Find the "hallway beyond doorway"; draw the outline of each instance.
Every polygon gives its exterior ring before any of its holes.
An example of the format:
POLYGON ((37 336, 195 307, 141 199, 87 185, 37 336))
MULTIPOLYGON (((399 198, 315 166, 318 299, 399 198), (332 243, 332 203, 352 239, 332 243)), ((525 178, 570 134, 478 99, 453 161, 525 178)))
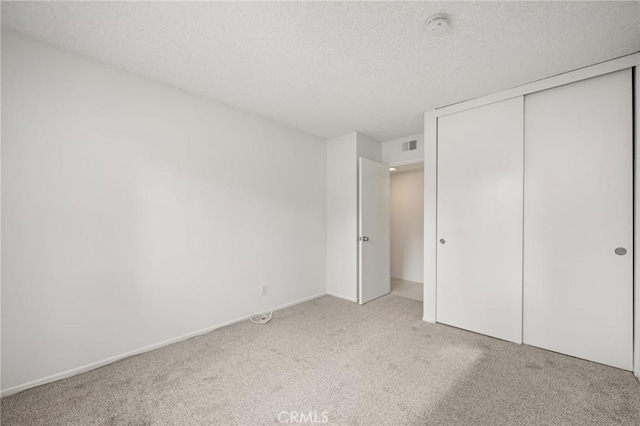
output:
POLYGON ((414 300, 423 301, 423 284, 421 283, 409 281, 404 280, 395 278, 391 278, 391 293, 399 296, 409 298, 414 300))

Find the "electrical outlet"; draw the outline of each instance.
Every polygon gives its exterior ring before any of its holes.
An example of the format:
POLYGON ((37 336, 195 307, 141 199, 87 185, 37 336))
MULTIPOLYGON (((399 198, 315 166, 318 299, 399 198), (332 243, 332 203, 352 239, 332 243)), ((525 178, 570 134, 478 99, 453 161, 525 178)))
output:
POLYGON ((266 296, 268 293, 268 285, 263 285, 262 288, 262 296, 266 296))

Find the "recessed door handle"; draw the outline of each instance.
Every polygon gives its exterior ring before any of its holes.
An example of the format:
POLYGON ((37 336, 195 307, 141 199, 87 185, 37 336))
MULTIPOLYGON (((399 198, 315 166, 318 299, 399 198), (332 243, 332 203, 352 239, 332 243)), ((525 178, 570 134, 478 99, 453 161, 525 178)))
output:
POLYGON ((441 239, 438 241, 442 244, 445 244, 446 242, 446 240, 445 239, 441 239))
POLYGON ((627 252, 627 250, 623 247, 617 247, 614 251, 616 255, 622 256, 626 254, 627 252))
POLYGON ((362 241, 367 242, 365 241, 369 241, 369 237, 364 236, 363 238, 362 236, 362 241))

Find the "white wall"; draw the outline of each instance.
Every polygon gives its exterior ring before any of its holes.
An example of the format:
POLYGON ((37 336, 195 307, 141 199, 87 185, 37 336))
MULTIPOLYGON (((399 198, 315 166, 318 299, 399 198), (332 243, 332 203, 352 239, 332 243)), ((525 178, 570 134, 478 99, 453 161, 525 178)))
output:
POLYGON ((353 301, 357 301, 357 165, 357 134, 356 132, 327 140, 327 256, 326 289, 329 294, 353 301))
POLYGON ((423 266, 424 270, 423 287, 423 320, 429 322, 436 323, 436 259, 437 249, 436 245, 437 235, 437 132, 437 118, 435 109, 425 113, 424 120, 424 182, 424 214, 423 218, 424 234, 424 257, 423 266))
POLYGON ((423 219, 424 209, 424 170, 414 170, 410 171, 391 173, 391 201, 390 205, 391 227, 391 277, 414 282, 422 282, 424 277, 423 273, 424 234, 423 219))
POLYGON ((265 305, 278 306, 325 292, 326 226, 326 141, 260 118, 10 33, 2 33, 2 232, 2 389, 7 390, 62 373, 251 314, 265 305), (261 285, 269 284, 269 296, 261 296, 261 285))
POLYGON ((405 137, 384 142, 381 144, 382 152, 382 162, 393 165, 411 164, 417 161, 421 161, 424 157, 424 135, 421 134, 414 135, 405 137), (417 149, 412 151, 403 151, 403 145, 406 141, 417 140, 417 149))
MULTIPOLYGON (((381 162, 381 143, 360 133, 356 133, 357 143, 357 158, 362 157, 370 159, 376 161, 381 162)), ((356 160, 356 164, 358 164, 357 159, 356 160)))
POLYGON ((381 143, 360 133, 354 132, 345 135, 333 138, 327 140, 327 277, 326 288, 328 294, 356 302, 358 298, 357 288, 358 256, 358 157, 364 157, 377 161, 381 160, 381 143))

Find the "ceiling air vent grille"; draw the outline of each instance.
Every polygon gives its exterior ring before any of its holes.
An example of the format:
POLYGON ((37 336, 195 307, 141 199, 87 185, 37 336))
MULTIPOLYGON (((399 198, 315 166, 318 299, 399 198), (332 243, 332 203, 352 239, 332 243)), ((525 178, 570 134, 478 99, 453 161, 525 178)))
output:
POLYGON ((402 151, 412 151, 417 149, 417 140, 409 140, 411 141, 404 142, 402 145, 402 151))

